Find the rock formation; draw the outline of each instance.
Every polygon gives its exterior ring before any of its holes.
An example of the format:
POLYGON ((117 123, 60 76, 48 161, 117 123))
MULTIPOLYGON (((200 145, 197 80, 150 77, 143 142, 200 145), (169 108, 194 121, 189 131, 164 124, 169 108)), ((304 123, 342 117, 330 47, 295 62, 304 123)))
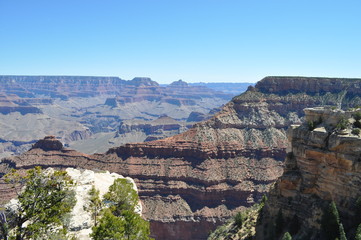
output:
POLYGON ((0 76, 0 132, 5 132, 0 137, 0 158, 7 156, 21 153, 29 149, 31 144, 47 135, 54 135, 61 138, 64 144, 89 153, 103 152, 110 148, 124 143, 160 139, 179 133, 187 129, 187 127, 179 131, 166 131, 148 135, 140 136, 136 130, 126 135, 117 135, 120 122, 136 119, 147 121, 153 121, 165 114, 177 120, 180 126, 192 126, 185 122, 191 112, 196 111, 206 115, 211 109, 220 106, 230 100, 232 95, 213 90, 206 87, 190 86, 184 82, 171 84, 167 86, 161 86, 150 78, 138 77, 128 81, 115 77, 59 76, 0 76), (89 145, 102 145, 92 151, 89 145), (26 131, 25 136, 18 136, 18 132, 26 131), (63 125, 59 130, 58 125, 63 125))
MULTIPOLYGON (((91 229, 94 225, 90 212, 86 211, 84 208, 89 200, 89 192, 93 185, 100 192, 99 195, 101 199, 104 194, 108 192, 109 187, 113 184, 114 180, 118 178, 125 178, 120 175, 115 173, 103 172, 97 172, 86 170, 81 171, 73 168, 67 168, 66 171, 70 177, 74 180, 75 184, 74 188, 75 192, 75 197, 77 201, 71 213, 71 217, 69 221, 69 234, 75 237, 80 240, 86 240, 90 239, 89 235, 92 231, 91 229)), ((126 177, 127 181, 133 184, 133 189, 137 192, 137 188, 132 178, 126 177)), ((140 203, 136 208, 136 212, 140 214, 142 213, 142 207, 140 203)))
POLYGON ((0 94, 0 113, 3 114, 8 114, 12 112, 19 112, 23 115, 30 113, 41 113, 42 111, 38 108, 31 105, 32 104, 36 103, 36 101, 28 101, 24 99, 21 99, 16 95, 11 94, 7 96, 7 95, 0 94))
MULTIPOLYGON (((74 182, 73 190, 74 190, 76 202, 72 210, 69 214, 68 232, 68 236, 81 240, 89 240, 90 238, 89 234, 92 233, 92 228, 95 224, 90 212, 86 210, 86 207, 89 203, 89 192, 93 186, 99 191, 99 197, 102 198, 104 194, 108 192, 109 188, 113 183, 115 179, 121 178, 125 178, 128 182, 133 184, 133 190, 138 191, 134 181, 128 177, 126 178, 116 173, 102 172, 96 172, 89 170, 80 170, 72 168, 66 168, 65 170, 74 182)), ((43 143, 48 144, 52 142, 57 145, 61 143, 48 137, 47 139, 41 140, 43 143)), ((12 199, 6 206, 13 208, 18 205, 17 199, 12 199)), ((142 214, 142 205, 139 203, 135 210, 138 214, 142 214)), ((45 174, 53 172, 54 168, 48 168, 44 170, 45 174)), ((38 147, 44 147, 43 145, 38 147)))
POLYGON ((271 190, 268 201, 263 212, 257 228, 257 239, 268 239, 273 233, 273 223, 281 209, 284 223, 282 233, 289 231, 294 239, 324 239, 321 230, 321 221, 324 209, 331 201, 335 202, 340 214, 340 219, 349 238, 353 239, 355 231, 359 222, 357 222, 356 201, 361 195, 359 186, 361 177, 361 168, 360 161, 361 145, 360 130, 356 130, 360 125, 354 123, 358 121, 355 115, 359 110, 352 110, 344 111, 327 108, 310 108, 305 110, 306 115, 305 122, 301 125, 294 125, 288 129, 288 137, 290 142, 289 151, 286 159, 284 173, 277 181, 275 187, 271 190), (293 221, 297 221, 297 228, 292 227, 293 221))
POLYGON ((151 223, 152 235, 158 239, 205 239, 210 231, 229 218, 236 212, 257 202, 282 173, 283 163, 288 145, 286 130, 290 124, 301 123, 304 115, 303 108, 324 105, 347 106, 360 105, 361 99, 350 90, 361 85, 361 79, 325 79, 281 77, 267 77, 227 104, 213 118, 197 124, 187 132, 165 139, 144 143, 133 143, 110 149, 104 154, 89 155, 66 149, 58 151, 44 151, 40 149, 33 149, 21 156, 6 160, 19 168, 25 168, 36 165, 66 167, 79 167, 89 169, 106 169, 134 178, 137 184, 144 211, 144 215, 151 223), (333 92, 333 86, 338 90, 333 92))
POLYGON ((40 140, 34 144, 32 148, 39 148, 45 151, 57 151, 62 149, 63 148, 63 144, 54 137, 56 136, 47 136, 42 140, 40 140))
POLYGON ((151 121, 139 120, 126 120, 121 122, 119 129, 119 134, 125 134, 133 132, 143 132, 146 137, 144 141, 148 141, 160 139, 171 136, 181 133, 185 131, 192 126, 196 122, 185 124, 165 115, 155 120, 151 121))

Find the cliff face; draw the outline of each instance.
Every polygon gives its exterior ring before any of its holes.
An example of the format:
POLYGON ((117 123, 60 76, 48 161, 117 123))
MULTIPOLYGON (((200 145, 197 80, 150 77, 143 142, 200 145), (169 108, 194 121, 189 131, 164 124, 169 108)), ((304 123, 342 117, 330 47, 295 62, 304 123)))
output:
POLYGON ((358 223, 355 209, 357 199, 361 196, 360 186, 361 174, 360 156, 361 152, 361 140, 358 128, 359 126, 354 118, 356 110, 345 111, 319 108, 305 109, 306 120, 303 124, 290 127, 288 134, 290 145, 289 152, 286 159, 284 173, 277 181, 270 193, 268 201, 263 212, 263 217, 259 222, 257 229, 257 239, 268 239, 273 233, 272 224, 281 210, 284 222, 283 232, 290 231, 294 239, 324 239, 321 229, 321 220, 324 209, 330 202, 334 201, 340 213, 340 219, 349 238, 352 239, 358 223), (298 224, 297 229, 291 226, 295 220, 298 224), (309 126, 311 122, 315 123, 314 127, 309 126), (339 125, 344 121, 344 126, 339 125))
POLYGON ((185 124, 185 123, 176 120, 167 116, 162 116, 157 119, 152 121, 138 120, 126 120, 121 122, 118 133, 125 135, 133 132, 142 133, 146 136, 145 142, 160 139, 178 134, 187 130, 187 129, 192 127, 192 123, 185 124))
MULTIPOLYGON (((320 85, 328 83, 329 79, 287 78, 268 77, 262 80, 254 87, 250 87, 247 92, 236 97, 211 119, 197 124, 186 132, 166 139, 144 143, 127 144, 110 150, 105 154, 86 155, 66 149, 45 152, 41 149, 33 149, 22 156, 11 159, 19 169, 34 165, 56 165, 60 167, 68 167, 72 166, 90 169, 106 169, 135 178, 144 209, 144 215, 151 223, 152 235, 158 239, 205 239, 210 231, 230 217, 236 212, 255 203, 267 192, 274 181, 282 174, 283 163, 288 145, 286 130, 290 124, 300 123, 304 114, 302 109, 326 104, 348 106, 352 104, 360 105, 361 99, 356 96, 348 95, 349 81, 344 79, 332 79, 341 86, 342 91, 312 92, 314 87, 309 82, 320 85), (187 236, 183 235, 187 228, 187 236)), ((361 80, 349 80, 354 84, 361 84, 361 80)))
POLYGON ((92 96, 102 94, 113 94, 117 93, 117 89, 125 85, 126 81, 116 77, 98 77, 76 76, 0 76, 0 80, 2 84, 0 88, 0 92, 4 92, 7 94, 15 94, 21 97, 34 97, 37 95, 51 96, 53 98, 60 98, 64 99, 70 96, 72 97, 77 96, 92 96))
MULTIPOLYGON (((9 96, 2 94, 0 94, 0 113, 3 114, 8 114, 12 112, 19 112, 23 115, 30 113, 41 113, 40 109, 31 105, 30 106, 30 102, 23 99, 20 99, 18 96, 14 95, 9 95, 9 96)), ((37 102, 31 102, 33 104, 37 102)))
POLYGON ((119 102, 126 103, 137 101, 142 101, 146 100, 151 101, 159 100, 164 98, 164 101, 177 100, 186 104, 190 104, 189 99, 212 98, 217 97, 225 99, 229 99, 232 95, 212 90, 206 87, 198 86, 189 86, 184 82, 176 82, 166 87, 162 87, 156 82, 148 78, 137 77, 129 81, 121 79, 117 77, 102 77, 80 76, 0 76, 0 92, 6 95, 15 95, 22 98, 36 98, 37 96, 66 99, 73 97, 92 97, 102 95, 113 95, 118 97, 119 102))

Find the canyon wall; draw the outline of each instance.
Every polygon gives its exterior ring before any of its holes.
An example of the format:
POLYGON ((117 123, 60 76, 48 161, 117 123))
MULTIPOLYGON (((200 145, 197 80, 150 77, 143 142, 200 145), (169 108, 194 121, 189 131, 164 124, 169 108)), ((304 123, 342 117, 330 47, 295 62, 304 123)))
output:
POLYGON ((361 141, 359 127, 359 121, 355 119, 355 114, 360 110, 352 109, 345 111, 328 108, 305 108, 306 118, 302 125, 294 125, 289 128, 288 135, 290 144, 283 174, 277 181, 270 193, 269 198, 259 220, 256 239, 277 239, 288 230, 294 239, 326 239, 321 229, 322 217, 325 209, 332 200, 337 206, 342 224, 349 239, 353 239, 358 223, 357 208, 356 203, 361 194, 360 188, 361 178, 361 165, 360 161, 361 147, 361 141), (274 224, 280 217, 280 211, 284 222, 282 231, 278 233, 274 231, 274 224), (339 122, 344 122, 346 126, 341 126, 339 122), (311 121, 316 125, 310 126, 311 121))
MULTIPOLYGON (((129 142, 139 142, 159 139, 171 136, 185 131, 195 123, 186 123, 192 112, 198 112, 206 118, 214 108, 218 108, 230 100, 233 95, 213 90, 203 86, 191 86, 180 80, 168 85, 162 86, 149 78, 137 77, 131 80, 123 80, 117 77, 65 76, 0 76, 0 138, 0 157, 19 154, 29 149, 30 144, 47 135, 55 135, 61 138, 64 144, 73 148, 89 153, 104 152, 111 147, 117 146, 129 142), (165 126, 157 119, 165 114, 174 119, 174 124, 165 126), (129 131, 125 134, 119 134, 120 125, 125 122, 129 131), (133 120, 141 121, 145 124, 133 124, 133 120)), ((201 121, 201 118, 193 116, 193 120, 201 121)))
POLYGON ((136 181, 143 206, 143 214, 151 223, 151 233, 157 239, 206 239, 209 232, 240 210, 250 206, 260 199, 283 172, 283 163, 288 145, 286 131, 289 125, 302 122, 304 108, 326 105, 343 106, 361 105, 361 99, 356 95, 347 93, 357 86, 361 86, 361 80, 279 77, 267 77, 227 104, 211 119, 195 124, 193 128, 181 134, 165 139, 143 143, 132 143, 109 149, 105 154, 88 155, 67 149, 45 150, 41 148, 34 148, 23 155, 7 159, 7 166, 16 165, 17 168, 28 168, 36 165, 62 167, 79 167, 89 169, 105 169, 132 177, 136 181), (315 84, 331 91, 314 91, 315 84), (331 90, 334 85, 338 86, 337 91, 331 90))

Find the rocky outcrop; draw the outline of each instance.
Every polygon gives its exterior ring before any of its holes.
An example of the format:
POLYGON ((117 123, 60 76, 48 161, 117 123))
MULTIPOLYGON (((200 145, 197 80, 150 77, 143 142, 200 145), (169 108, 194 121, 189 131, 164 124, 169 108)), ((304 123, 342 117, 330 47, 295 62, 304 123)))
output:
MULTIPOLYGON (((76 203, 70 214, 69 225, 69 235, 75 237, 80 240, 86 240, 90 239, 89 234, 93 231, 91 229, 94 225, 94 221, 92 217, 90 212, 86 211, 84 207, 88 205, 89 199, 89 192, 93 186, 99 191, 99 197, 102 198, 104 194, 108 192, 109 187, 113 184, 114 180, 120 178, 125 178, 129 182, 133 184, 133 189, 137 192, 137 188, 132 178, 127 177, 127 178, 115 173, 103 172, 96 172, 88 170, 80 170, 72 168, 67 168, 66 171, 71 178, 74 182, 74 189, 75 193, 76 203)), ((142 207, 140 203, 136 207, 136 212, 140 214, 142 213, 142 207)))
POLYGON ((358 224, 356 213, 356 201, 361 195, 359 186, 361 177, 361 167, 360 162, 361 144, 360 131, 358 127, 356 114, 360 110, 351 110, 345 111, 326 108, 305 108, 306 119, 302 125, 294 125, 289 128, 288 137, 290 142, 289 151, 286 159, 284 173, 277 181, 275 187, 271 190, 268 201, 263 212, 263 216, 258 225, 256 239, 268 239, 274 232, 273 223, 281 210, 284 223, 282 232, 290 231, 294 239, 324 239, 321 229, 321 219, 325 208, 331 201, 335 202, 341 216, 340 220, 349 238, 352 239, 358 224), (295 229, 295 220, 298 224, 295 229))
POLYGON ((46 136, 44 139, 40 140, 33 145, 32 149, 39 148, 45 151, 58 151, 63 149, 63 144, 58 140, 57 140, 55 136, 46 136))
POLYGON ((119 129, 119 134, 125 134, 133 132, 141 132, 146 135, 148 139, 160 139, 171 136, 181 133, 185 131, 192 126, 192 123, 185 124, 184 122, 181 122, 167 116, 162 116, 157 119, 152 121, 138 120, 126 120, 121 122, 119 129))
MULTIPOLYGON (((290 124, 301 123, 304 115, 303 108, 324 105, 340 105, 345 107, 359 104, 361 99, 348 93, 349 82, 344 79, 334 81, 343 87, 341 92, 334 91, 314 93, 311 89, 315 86, 305 83, 315 81, 324 81, 320 79, 301 81, 306 85, 300 85, 298 89, 289 84, 300 78, 285 78, 267 77, 246 92, 236 97, 222 108, 214 117, 204 122, 196 124, 192 129, 172 137, 146 143, 133 143, 110 149, 106 154, 88 155, 65 149, 45 152, 41 149, 34 149, 21 156, 8 159, 16 163, 17 168, 25 168, 36 165, 54 165, 60 167, 80 167, 90 169, 106 169, 135 178, 144 209, 144 215, 151 223, 152 235, 158 239, 184 239, 182 234, 185 228, 192 225, 192 229, 188 234, 189 239, 205 239, 209 231, 228 219, 236 212, 257 202, 268 190, 274 181, 282 174, 283 163, 288 145, 286 130, 290 124), (278 91, 270 91, 271 87, 278 91)), ((349 80, 354 84, 360 84, 361 80, 349 80)), ((330 80, 325 79, 325 84, 330 80)))
POLYGON ((6 95, 0 94, 0 114, 8 114, 12 112, 19 112, 23 115, 30 113, 42 113, 42 111, 38 108, 31 105, 30 104, 30 103, 34 104, 34 102, 28 101, 24 100, 26 99, 21 99, 15 95, 12 94, 8 96, 6 95))
POLYGON ((206 114, 198 112, 191 112, 188 118, 187 117, 187 122, 198 122, 206 120, 211 117, 206 114))
MULTIPOLYGON (((108 192, 109 188, 114 182, 114 180, 121 178, 132 184, 135 191, 138 191, 136 186, 134 180, 128 177, 124 177, 116 173, 102 172, 96 172, 89 170, 82 170, 71 168, 64 169, 73 181, 72 190, 74 191, 75 205, 69 214, 68 223, 67 222, 68 231, 67 236, 70 238, 75 238, 81 240, 87 240, 91 239, 89 235, 92 233, 92 228, 94 225, 94 220, 91 214, 91 212, 86 209, 89 205, 90 198, 89 193, 93 186, 97 191, 98 189, 100 199, 103 199, 104 194, 108 192)), ((16 209, 19 207, 17 199, 11 199, 10 202, 5 205, 6 208, 16 209)), ((140 203, 135 208, 135 212, 142 215, 142 207, 140 203)), ((46 175, 54 172, 54 168, 48 168, 43 170, 46 175)))

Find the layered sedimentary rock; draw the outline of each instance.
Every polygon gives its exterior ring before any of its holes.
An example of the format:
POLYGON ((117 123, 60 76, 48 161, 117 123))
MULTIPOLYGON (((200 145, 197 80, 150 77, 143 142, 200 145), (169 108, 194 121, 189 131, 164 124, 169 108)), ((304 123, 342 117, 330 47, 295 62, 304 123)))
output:
POLYGON ((175 135, 181 133, 185 131, 192 126, 195 122, 186 124, 183 122, 178 121, 170 117, 166 116, 162 116, 157 119, 152 121, 138 120, 126 120, 121 122, 118 133, 121 135, 123 134, 125 135, 134 132, 139 132, 143 133, 146 137, 145 142, 149 141, 156 140, 175 135))
POLYGON ((348 94, 348 90, 361 84, 361 80, 267 77, 224 106, 222 110, 212 118, 196 125, 188 131, 166 139, 144 143, 127 144, 108 150, 106 154, 88 155, 65 149, 45 152, 42 148, 33 149, 22 156, 8 159, 19 168, 25 168, 36 165, 67 167, 80 167, 90 169, 106 169, 135 178, 144 209, 144 215, 151 223, 152 234, 158 239, 205 239, 210 231, 230 217, 237 211, 258 201, 268 190, 272 184, 282 173, 282 167, 288 144, 286 129, 291 124, 300 123, 304 115, 303 108, 324 105, 337 105, 348 106, 360 104, 360 98, 352 94, 348 94), (324 87, 324 91, 314 92, 315 85, 324 87), (331 91, 334 85, 341 86, 342 91, 331 91))
POLYGON ((30 113, 41 113, 40 109, 31 105, 30 103, 34 104, 36 102, 27 101, 18 97, 18 96, 12 94, 8 96, 6 95, 0 94, 0 114, 8 114, 12 112, 19 112, 23 115, 30 113))
POLYGON ((123 87, 128 82, 117 77, 98 77, 76 76, 0 76, 0 80, 2 84, 0 88, 0 92, 3 92, 7 94, 15 94, 21 97, 34 97, 37 95, 51 96, 53 98, 60 98, 64 99, 68 97, 81 96, 92 96, 102 94, 116 94, 119 88, 123 87))
POLYGON ((109 148, 125 143, 159 139, 183 132, 186 128, 179 131, 166 131, 148 135, 143 133, 148 130, 139 132, 135 130, 127 135, 119 135, 118 131, 120 122, 136 119, 147 121, 153 121, 165 114, 177 120, 181 126, 191 126, 186 121, 190 113, 195 111, 206 114, 212 109, 225 103, 233 96, 204 87, 190 86, 182 80, 166 86, 161 86, 149 78, 138 77, 128 81, 115 77, 61 76, 0 76, 0 129, 7 128, 0 136, 0 157, 21 153, 28 149, 30 144, 47 135, 55 135, 62 138, 63 143, 88 153, 103 152, 109 148), (26 136, 17 136, 18 132, 26 131, 26 136), (92 151, 91 145, 100 146, 92 151), (59 124, 63 125, 62 130, 58 129, 59 124))
POLYGON ((283 174, 277 181, 275 186, 270 193, 269 198, 257 227, 257 239, 267 239, 277 234, 274 230, 274 223, 282 210, 283 228, 279 235, 289 230, 294 239, 325 239, 321 229, 321 220, 325 208, 330 202, 334 201, 340 213, 340 219, 349 239, 353 239, 356 228, 358 224, 357 220, 356 201, 361 195, 360 187, 361 177, 361 165, 360 161, 361 145, 360 131, 358 119, 355 115, 359 110, 351 110, 345 111, 328 108, 305 108, 306 118, 303 124, 291 126, 288 132, 290 144, 283 174))
POLYGON ((118 94, 113 98, 109 98, 106 100, 106 104, 113 107, 118 107, 127 103, 137 102, 144 101, 158 101, 162 103, 167 103, 178 106, 192 106, 196 105, 198 101, 204 98, 212 98, 229 99, 232 95, 217 91, 215 91, 203 86, 192 86, 181 80, 172 83, 164 87, 159 86, 156 82, 154 82, 149 79, 143 78, 143 81, 136 81, 138 79, 133 79, 130 83, 135 81, 138 83, 144 83, 137 86, 137 88, 132 87, 128 87, 124 88, 122 92, 118 94), (151 84, 144 84, 145 81, 153 83, 151 84))
POLYGON ((188 86, 188 84, 180 80, 162 88, 158 83, 148 78, 137 77, 129 81, 121 79, 117 77, 103 77, 81 76, 0 76, 0 82, 2 83, 0 87, 0 92, 6 95, 16 95, 22 98, 36 98, 37 96, 66 99, 73 97, 92 97, 102 95, 111 95, 118 96, 118 100, 122 103, 129 102, 147 100, 153 101, 163 99, 165 101, 173 99, 183 101, 196 98, 217 97, 228 99, 233 95, 212 90, 206 87, 200 86, 188 86))

